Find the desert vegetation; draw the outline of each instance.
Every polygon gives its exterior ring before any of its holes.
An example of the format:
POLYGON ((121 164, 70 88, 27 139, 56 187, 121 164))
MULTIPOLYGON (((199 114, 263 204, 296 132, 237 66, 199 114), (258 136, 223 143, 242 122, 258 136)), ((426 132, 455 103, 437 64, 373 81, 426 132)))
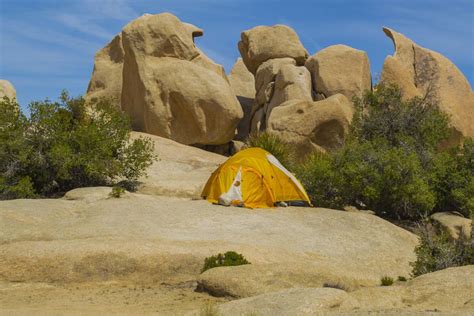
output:
POLYGON ((241 254, 237 253, 233 251, 228 251, 223 254, 220 253, 216 255, 205 258, 203 267, 201 273, 213 268, 217 267, 226 266, 235 266, 247 264, 251 263, 241 254))
POLYGON ((130 123, 127 117, 107 100, 99 100, 88 106, 82 97, 72 98, 65 91, 61 96, 59 102, 44 101, 32 102, 29 107, 29 118, 25 115, 15 101, 5 98, 0 103, 0 199, 7 199, 57 196, 73 188, 89 186, 110 185, 120 182, 132 182, 145 174, 145 170, 152 162, 154 158, 151 141, 145 137, 130 141, 130 123))
POLYGON ((449 117, 440 110, 430 97, 403 100, 401 91, 397 86, 380 84, 372 91, 366 92, 363 97, 354 99, 356 112, 351 128, 351 133, 343 147, 328 153, 312 153, 302 164, 297 164, 291 154, 291 148, 276 136, 265 133, 250 138, 249 145, 262 147, 284 161, 286 166, 291 166, 304 185, 314 205, 329 208, 340 209, 349 204, 358 208, 373 210, 377 215, 392 220, 403 220, 411 222, 420 236, 420 245, 416 248, 417 260, 413 264, 413 277, 449 267, 474 264, 474 249, 472 240, 461 239, 455 240, 442 230, 427 229, 427 216, 438 211, 455 211, 466 217, 474 217, 474 143, 472 139, 465 139, 463 146, 444 148, 443 143, 448 139, 450 132, 449 117))

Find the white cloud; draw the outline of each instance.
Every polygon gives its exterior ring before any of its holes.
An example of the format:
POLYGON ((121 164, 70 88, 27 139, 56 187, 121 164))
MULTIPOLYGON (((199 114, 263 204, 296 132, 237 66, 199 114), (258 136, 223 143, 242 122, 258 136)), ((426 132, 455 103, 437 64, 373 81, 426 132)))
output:
POLYGON ((80 17, 76 15, 68 14, 60 14, 56 17, 58 21, 66 26, 83 33, 92 35, 93 36, 104 39, 109 40, 115 35, 104 28, 92 21, 87 18, 80 17))

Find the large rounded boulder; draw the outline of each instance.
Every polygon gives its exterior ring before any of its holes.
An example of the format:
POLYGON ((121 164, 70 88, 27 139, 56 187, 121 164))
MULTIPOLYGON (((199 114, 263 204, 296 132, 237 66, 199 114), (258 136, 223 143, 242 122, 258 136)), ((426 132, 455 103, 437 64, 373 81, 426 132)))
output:
POLYGON ((405 98, 420 97, 438 105, 440 109, 450 117, 452 129, 451 137, 446 145, 456 145, 462 142, 463 137, 474 137, 474 96, 471 86, 460 70, 446 57, 438 53, 422 47, 413 42, 402 34, 388 28, 383 28, 385 34, 393 41, 395 48, 394 56, 388 56, 385 60, 381 76, 383 82, 395 84, 400 87, 405 98))
POLYGON ((312 56, 307 60, 305 65, 311 73, 313 80, 313 88, 317 94, 321 94, 327 97, 340 93, 344 95, 351 100, 355 96, 359 97, 367 90, 371 90, 371 76, 369 59, 366 52, 344 45, 333 45, 321 50, 312 56))
POLYGON ((284 141, 292 145, 298 157, 302 158, 314 151, 321 152, 326 152, 338 148, 342 146, 348 134, 353 115, 353 107, 351 102, 342 94, 336 94, 326 99, 316 102, 300 100, 288 101, 273 109, 268 119, 267 130, 271 133, 276 135, 284 141))
POLYGON ((96 54, 94 69, 86 97, 87 100, 103 97, 116 100, 122 110, 130 116, 134 130, 168 138, 185 144, 206 145, 216 145, 225 144, 234 138, 237 125, 243 116, 242 109, 228 81, 222 66, 215 63, 204 54, 194 43, 194 38, 203 35, 203 31, 194 25, 182 22, 174 15, 167 13, 155 15, 146 14, 131 22, 104 48, 96 54))
POLYGON ((264 62, 271 59, 288 57, 294 59, 298 65, 303 65, 308 57, 308 53, 301 43, 299 38, 295 31, 289 27, 284 25, 276 25, 272 26, 258 26, 246 31, 242 32, 241 37, 241 41, 237 44, 244 62, 250 72, 255 74, 259 66, 264 62))

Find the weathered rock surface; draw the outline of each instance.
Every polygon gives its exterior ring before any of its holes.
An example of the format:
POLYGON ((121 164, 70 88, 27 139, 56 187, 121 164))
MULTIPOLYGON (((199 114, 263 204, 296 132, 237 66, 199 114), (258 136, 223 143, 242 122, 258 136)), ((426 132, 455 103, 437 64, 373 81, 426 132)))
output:
POLYGON ((345 291, 337 289, 327 288, 300 288, 296 289, 292 289, 275 292, 229 302, 219 306, 219 311, 224 315, 236 315, 234 316, 247 315, 253 313, 264 316, 289 315, 314 315, 320 312, 335 311, 339 311, 339 306, 344 302, 348 303, 351 298, 345 291))
POLYGON ((253 74, 249 72, 241 58, 238 58, 228 76, 229 82, 242 107, 243 115, 243 119, 239 123, 237 127, 237 132, 236 139, 243 140, 249 135, 251 120, 253 114, 252 110, 256 93, 255 86, 255 79, 253 74))
POLYGON ((271 59, 261 64, 257 71, 255 84, 256 92, 256 100, 253 111, 253 116, 251 126, 251 132, 255 133, 266 129, 271 110, 289 100, 303 100, 312 101, 311 75, 305 67, 301 66, 296 66, 296 61, 291 58, 278 58, 271 59))
MULTIPOLYGON (((462 267, 450 268, 420 276, 414 279, 396 286, 384 287, 363 288, 349 294, 358 302, 360 307, 360 312, 394 310, 409 312, 434 311, 445 313, 459 312, 470 313, 474 311, 474 276, 474 266, 471 265, 462 267)), ((353 302, 349 302, 351 306, 345 306, 344 302, 340 309, 345 310, 353 308, 353 302)))
POLYGON ((393 56, 388 56, 385 60, 381 76, 382 81, 395 84, 401 87, 405 98, 411 98, 417 96, 422 97, 426 96, 428 100, 437 102, 441 110, 449 115, 451 119, 452 133, 447 145, 453 145, 461 143, 463 137, 474 137, 474 94, 468 81, 461 72, 449 59, 438 53, 422 47, 418 45, 403 35, 385 27, 384 32, 394 42, 395 52, 393 56))
POLYGON ((472 232, 472 220, 464 217, 458 214, 453 213, 449 212, 439 212, 431 215, 430 218, 442 226, 450 234, 452 238, 457 239, 462 235, 467 239, 471 238, 472 232))
POLYGON ((94 59, 94 67, 91 79, 89 83, 86 95, 86 99, 89 101, 95 99, 105 98, 110 99, 120 107, 121 102, 122 84, 123 78, 122 74, 123 70, 124 53, 122 43, 121 34, 118 34, 113 40, 102 49, 97 52, 94 59))
POLYGON ((342 94, 336 94, 324 100, 315 102, 307 101, 290 101, 282 104, 274 109, 268 119, 268 131, 277 135, 283 140, 294 146, 299 155, 296 156, 303 157, 313 151, 325 152, 342 146, 348 133, 353 114, 353 107, 351 102, 342 94))
POLYGON ((333 45, 321 50, 307 60, 305 66, 310 70, 313 80, 313 88, 316 93, 321 94, 328 97, 339 93, 345 95, 350 101, 355 96, 361 97, 365 90, 371 90, 371 76, 369 59, 366 52, 344 45, 333 45))
POLYGON ((301 43, 298 36, 294 30, 284 25, 277 25, 273 26, 258 26, 249 30, 242 32, 241 37, 241 41, 237 44, 244 62, 250 72, 255 74, 259 66, 264 62, 271 59, 288 57, 294 59, 298 65, 303 65, 308 56, 308 53, 301 43))
POLYGON ((331 288, 295 288, 267 293, 247 298, 232 301, 219 306, 219 310, 226 315, 243 315, 253 313, 260 315, 313 315, 321 313, 327 315, 433 315, 440 313, 444 315, 468 315, 474 311, 474 284, 472 280, 474 276, 474 266, 466 266, 464 267, 450 268, 418 277, 405 283, 401 282, 396 285, 388 287, 365 287, 349 293, 343 290, 331 288))
POLYGON ((170 196, 186 198, 199 199, 203 188, 212 172, 217 169, 219 165, 225 161, 226 157, 190 146, 186 146, 168 139, 152 135, 136 132, 132 132, 132 139, 140 137, 148 137, 154 142, 154 153, 159 157, 148 170, 148 176, 140 179, 141 184, 137 191, 144 194, 170 196))
MULTIPOLYGON (((131 115, 135 128, 145 132, 174 140, 184 144, 206 144, 217 145, 226 143, 234 138, 236 128, 243 115, 241 107, 230 86, 224 79, 213 72, 188 61, 170 58, 143 57, 138 68, 128 73, 124 78, 124 86, 122 96, 122 108, 131 115), (131 84, 140 83, 141 89, 135 90, 131 84)), ((127 74, 127 60, 124 67, 127 74)), ((125 39, 124 46, 128 46, 125 39)))
POLYGON ((289 207, 281 209, 259 211, 237 208, 229 208, 213 205, 204 200, 194 201, 137 194, 131 194, 126 198, 107 198, 98 200, 92 204, 82 200, 16 200, 0 202, 0 280, 7 281, 65 282, 130 279, 140 283, 169 278, 195 278, 201 269, 204 257, 220 252, 232 250, 242 253, 253 264, 270 264, 274 266, 297 263, 298 268, 319 260, 329 267, 344 267, 356 281, 374 283, 379 281, 381 275, 406 275, 410 270, 409 262, 415 259, 413 250, 418 240, 414 235, 375 216, 322 209, 289 207))
POLYGON ((273 95, 265 110, 267 119, 270 117, 272 109, 282 104, 287 101, 294 100, 298 100, 311 102, 313 101, 311 83, 311 76, 308 70, 303 66, 297 67, 290 64, 286 64, 281 67, 276 77, 273 95))
POLYGON ((154 15, 146 14, 128 24, 117 37, 96 55, 94 70, 85 99, 105 97, 114 99, 131 118, 134 130, 140 131, 172 139, 185 144, 218 145, 227 143, 234 138, 236 127, 243 115, 242 110, 231 88, 222 66, 215 63, 194 45, 194 38, 203 35, 203 31, 195 26, 181 21, 174 15, 167 13, 154 15))
POLYGON ((0 80, 0 99, 3 99, 3 97, 7 97, 10 99, 15 99, 16 97, 16 91, 14 87, 9 81, 5 80, 0 80))

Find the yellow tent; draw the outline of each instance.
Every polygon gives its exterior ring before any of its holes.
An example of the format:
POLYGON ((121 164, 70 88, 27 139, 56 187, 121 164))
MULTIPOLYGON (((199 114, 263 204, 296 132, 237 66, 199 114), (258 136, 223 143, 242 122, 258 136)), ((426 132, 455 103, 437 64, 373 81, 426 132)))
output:
POLYGON ((215 171, 208 180, 201 196, 205 199, 212 203, 217 203, 227 205, 238 205, 253 208, 265 208, 274 207, 276 202, 285 202, 302 201, 310 204, 308 196, 300 182, 271 154, 260 148, 249 148, 239 152, 230 158, 215 171))

